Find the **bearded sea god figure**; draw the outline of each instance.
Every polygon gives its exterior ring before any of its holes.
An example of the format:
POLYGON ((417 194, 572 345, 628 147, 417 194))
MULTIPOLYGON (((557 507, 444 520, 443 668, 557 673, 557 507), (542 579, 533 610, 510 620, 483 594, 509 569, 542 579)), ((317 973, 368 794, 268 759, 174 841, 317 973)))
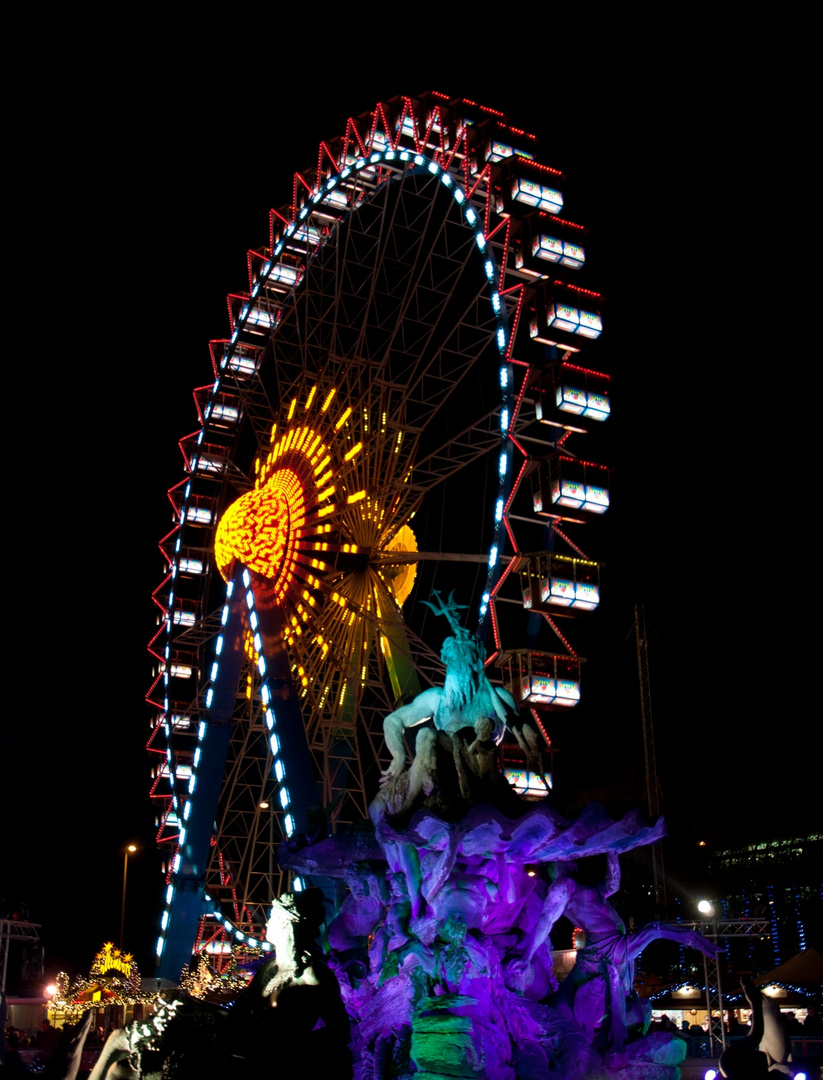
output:
POLYGON ((444 687, 432 687, 385 717, 383 728, 386 745, 392 756, 392 762, 380 777, 384 785, 399 778, 406 765, 404 729, 420 726, 415 743, 415 754, 409 775, 408 789, 400 813, 410 810, 421 792, 430 796, 435 780, 435 759, 438 746, 452 755, 462 797, 469 798, 473 777, 484 777, 490 772, 488 758, 509 728, 526 754, 529 770, 542 774, 537 733, 528 725, 521 722, 515 700, 507 689, 492 686, 484 672, 485 651, 481 643, 458 623, 458 611, 465 610, 453 602, 453 592, 446 604, 434 590, 437 604, 427 604, 436 614, 445 615, 455 634, 444 640, 440 656, 446 667, 444 687))

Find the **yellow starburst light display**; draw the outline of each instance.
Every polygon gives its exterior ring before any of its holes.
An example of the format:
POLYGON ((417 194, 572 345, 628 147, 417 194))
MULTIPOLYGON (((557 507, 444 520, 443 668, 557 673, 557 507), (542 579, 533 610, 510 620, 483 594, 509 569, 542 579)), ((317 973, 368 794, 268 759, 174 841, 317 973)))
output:
POLYGON ((339 389, 306 384, 299 395, 283 404, 281 416, 271 431, 270 448, 254 462, 254 487, 231 504, 219 522, 215 544, 216 563, 227 582, 239 564, 253 572, 268 599, 279 608, 282 640, 288 650, 292 676, 302 699, 310 744, 320 764, 328 759, 329 744, 353 736, 358 703, 369 674, 369 657, 385 650, 375 649, 379 639, 402 621, 398 610, 411 591, 415 577, 416 540, 407 523, 420 498, 408 488, 410 457, 401 453, 403 430, 385 425, 385 409, 348 404, 339 389))
MULTIPOLYGON (((399 565, 391 582, 392 588, 399 604, 402 605, 411 593, 417 573, 416 563, 410 562, 399 565)), ((387 546, 387 551, 400 554, 409 553, 416 553, 418 549, 416 539, 412 529, 407 525, 403 525, 387 546)))

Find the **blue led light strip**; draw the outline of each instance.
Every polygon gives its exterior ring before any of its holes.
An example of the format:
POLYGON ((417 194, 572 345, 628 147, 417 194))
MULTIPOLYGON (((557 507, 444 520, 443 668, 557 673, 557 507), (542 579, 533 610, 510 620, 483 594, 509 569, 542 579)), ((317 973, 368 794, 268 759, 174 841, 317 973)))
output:
MULTIPOLYGON (((258 672, 262 680, 260 690, 264 708, 264 717, 269 736, 269 744, 273 758, 272 773, 278 785, 278 799, 283 816, 283 830, 288 838, 295 833, 295 821, 291 805, 291 797, 286 781, 286 768, 282 757, 271 693, 267 678, 267 664, 262 652, 262 643, 258 631, 258 620, 249 570, 243 569, 242 582, 245 593, 243 597, 248 611, 248 621, 254 636, 258 672)), ((197 784, 203 739, 207 729, 206 721, 201 721, 198 732, 198 742, 195 750, 187 797, 183 808, 178 845, 172 864, 172 875, 179 871, 181 859, 181 848, 186 839, 186 827, 192 808, 193 799, 197 784)), ((210 711, 214 698, 214 687, 220 676, 220 658, 225 644, 222 631, 215 641, 215 658, 211 667, 205 698, 206 709, 210 711)), ((174 882, 167 887, 166 899, 156 951, 158 957, 162 956, 171 907, 174 896, 174 882)), ((259 941, 243 933, 219 912, 215 910, 214 917, 231 932, 234 939, 263 948, 259 941)), ((235 583, 231 580, 226 587, 226 599, 221 616, 221 626, 225 627, 229 619, 235 583)), ((294 878, 293 891, 300 891, 305 887, 302 878, 294 878)))
POLYGON ((270 942, 258 939, 239 930, 233 922, 224 916, 219 908, 207 893, 204 898, 208 906, 214 905, 213 909, 206 913, 217 921, 232 939, 241 944, 258 948, 265 952, 271 951, 273 946, 270 942))
POLYGON ((265 659, 261 652, 262 644, 257 628, 258 620, 254 605, 254 596, 251 586, 251 578, 248 570, 244 570, 242 580, 246 589, 245 600, 249 614, 249 620, 254 636, 255 649, 258 654, 257 666, 262 682, 260 690, 264 708, 264 717, 269 736, 270 747, 273 758, 273 773, 279 784, 278 796, 281 808, 285 813, 283 827, 287 837, 291 837, 295 830, 294 816, 291 812, 291 798, 286 783, 285 765, 282 758, 280 740, 278 736, 276 719, 272 704, 272 697, 267 678, 267 668, 265 659))

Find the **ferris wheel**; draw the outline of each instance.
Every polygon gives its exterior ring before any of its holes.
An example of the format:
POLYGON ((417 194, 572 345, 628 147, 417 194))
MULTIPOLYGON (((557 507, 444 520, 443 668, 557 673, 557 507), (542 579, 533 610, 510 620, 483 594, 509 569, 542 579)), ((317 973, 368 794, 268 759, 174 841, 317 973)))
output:
POLYGON ((161 975, 176 979, 195 942, 220 954, 234 943, 266 949, 263 933, 272 896, 304 885, 281 874, 272 854, 278 840, 364 819, 387 758, 382 739, 382 717, 438 676, 439 658, 423 641, 442 635, 422 602, 438 587, 473 603, 468 617, 480 637, 493 628, 492 655, 521 703, 534 711, 572 706, 579 695, 579 660, 553 619, 597 606, 597 567, 557 525, 601 513, 609 501, 600 467, 564 450, 566 438, 609 412, 605 377, 573 363, 581 346, 600 335, 599 296, 565 280, 586 261, 577 225, 560 218, 562 174, 534 161, 535 138, 509 125, 503 113, 431 92, 419 98, 397 98, 348 123, 341 138, 320 144, 316 167, 294 176, 291 206, 270 216, 268 244, 248 254, 249 292, 229 297, 230 338, 211 344, 213 382, 194 391, 200 426, 180 441, 186 475, 169 493, 176 525, 160 544, 170 571, 153 595, 162 615, 150 649, 158 664, 148 699, 155 711, 151 739, 159 841, 171 851, 158 955, 161 975), (562 653, 519 648, 523 631, 504 642, 510 618, 539 614, 557 634, 562 653), (541 550, 528 555, 517 533, 537 527, 541 550), (570 557, 544 542, 547 529, 572 544, 570 557), (527 434, 542 419, 553 439, 527 434), (528 514, 516 513, 531 477, 528 514))

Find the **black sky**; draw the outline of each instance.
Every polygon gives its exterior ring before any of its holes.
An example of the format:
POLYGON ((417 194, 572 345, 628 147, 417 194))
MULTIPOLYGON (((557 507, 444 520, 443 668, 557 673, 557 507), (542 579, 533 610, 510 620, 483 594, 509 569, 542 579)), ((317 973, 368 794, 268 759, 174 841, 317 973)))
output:
POLYGON ((160 900, 144 745, 149 732, 147 643, 155 628, 150 594, 163 570, 156 543, 172 526, 165 490, 183 476, 177 439, 197 426, 191 388, 212 381, 207 340, 227 335, 226 293, 247 288, 245 252, 267 238, 268 210, 289 200, 292 171, 313 161, 319 140, 342 133, 346 119, 391 96, 433 88, 489 104, 540 137, 539 159, 565 171, 567 215, 588 225, 589 282, 606 294, 605 333, 588 360, 617 376, 613 425, 614 502, 594 553, 608 564, 603 605, 577 641, 587 661, 584 703, 558 729, 558 770, 586 785, 636 779, 642 760, 632 604, 643 601, 652 630, 652 687, 664 810, 686 846, 699 830, 806 831, 818 819, 819 758, 813 751, 811 680, 790 574, 779 553, 789 544, 764 440, 764 410, 774 406, 777 349, 761 335, 763 280, 753 268, 762 191, 775 181, 762 162, 781 151, 785 178, 794 164, 759 120, 768 93, 756 64, 730 71, 720 50, 703 45, 687 58, 651 60, 628 34, 602 64, 578 55, 567 39, 537 68, 526 63, 523 44, 504 79, 495 65, 402 57, 391 64, 355 64, 355 46, 324 60, 202 64, 150 49, 142 63, 110 57, 51 76, 49 110, 20 115, 18 306, 6 364, 12 375, 7 527, 12 637, 2 751, 4 848, 0 895, 23 899, 44 927, 48 966, 88 967, 95 947, 118 933, 123 844, 142 845, 130 868, 128 934, 147 974, 160 900))

